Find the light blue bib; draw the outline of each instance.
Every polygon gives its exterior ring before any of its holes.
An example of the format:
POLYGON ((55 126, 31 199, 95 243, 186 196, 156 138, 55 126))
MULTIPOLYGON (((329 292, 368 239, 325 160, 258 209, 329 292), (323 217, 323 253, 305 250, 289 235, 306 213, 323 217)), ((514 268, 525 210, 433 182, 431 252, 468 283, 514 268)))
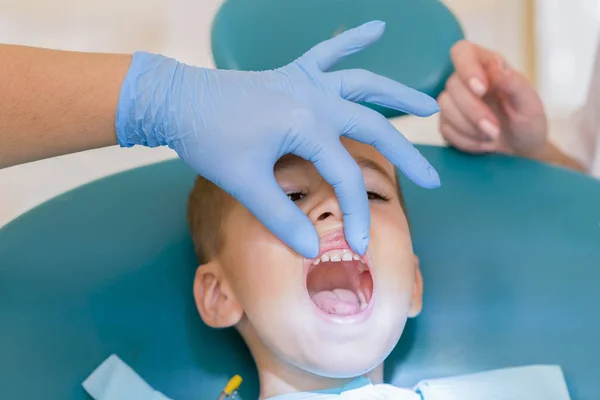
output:
MULTIPOLYGON (((360 377, 340 388, 322 391, 298 393, 274 397, 268 400, 328 400, 332 399, 347 400, 361 399, 386 400, 480 400, 484 399, 503 400, 570 400, 567 388, 561 368, 553 365, 537 365, 503 369, 453 377, 421 381, 413 390, 399 388, 384 384, 373 385, 368 378, 360 377)), ((115 355, 111 356, 97 368, 83 383, 84 388, 94 400, 170 400, 163 394, 155 390, 149 385, 126 364, 115 355)))

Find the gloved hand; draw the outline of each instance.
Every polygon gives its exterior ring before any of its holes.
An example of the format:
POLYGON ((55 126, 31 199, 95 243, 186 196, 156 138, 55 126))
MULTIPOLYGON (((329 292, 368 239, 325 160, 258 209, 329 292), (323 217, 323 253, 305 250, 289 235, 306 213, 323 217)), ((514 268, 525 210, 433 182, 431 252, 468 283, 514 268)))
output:
POLYGON ((461 41, 452 48, 451 54, 455 69, 454 73, 447 82, 445 91, 438 98, 441 110, 440 119, 440 130, 445 139, 452 145, 464 151, 474 153, 499 152, 537 158, 535 154, 544 151, 547 140, 547 121, 542 103, 535 89, 521 73, 510 68, 501 56, 489 50, 467 41, 461 41))
POLYGON ((391 80, 363 70, 327 71, 338 61, 378 40, 384 32, 385 23, 374 21, 348 31, 318 45, 295 61, 279 69, 259 72, 216 70, 189 66, 159 55, 136 53, 122 87, 117 114, 116 129, 120 145, 126 147, 138 144, 149 146, 168 145, 199 174, 223 189, 239 201, 282 241, 309 259, 318 256, 319 240, 312 222, 283 192, 274 178, 273 166, 282 155, 292 153, 313 162, 320 173, 334 188, 343 213, 346 239, 356 253, 364 254, 369 240, 370 211, 362 172, 338 139, 342 135, 374 146, 416 183, 425 187, 438 187, 439 179, 437 173, 412 145, 380 114, 355 102, 365 101, 421 116, 428 116, 438 111, 437 103, 430 97, 391 80))

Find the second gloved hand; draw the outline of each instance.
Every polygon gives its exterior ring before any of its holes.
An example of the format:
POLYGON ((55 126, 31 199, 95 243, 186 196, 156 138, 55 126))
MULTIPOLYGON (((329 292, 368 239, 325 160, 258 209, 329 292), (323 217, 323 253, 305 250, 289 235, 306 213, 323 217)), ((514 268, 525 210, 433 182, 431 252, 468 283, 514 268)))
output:
POLYGON ((430 97, 391 80, 363 70, 350 70, 327 72, 336 62, 378 40, 384 32, 385 24, 375 21, 348 31, 318 45, 292 63, 276 70, 253 72, 214 70, 189 66, 159 55, 136 53, 123 85, 117 113, 116 127, 119 144, 126 147, 138 144, 152 147, 168 145, 199 174, 217 185, 237 199, 280 239, 305 257, 312 258, 318 254, 319 241, 312 222, 287 196, 278 185, 273 174, 273 166, 281 156, 292 153, 313 162, 320 173, 334 188, 344 215, 344 228, 347 241, 356 252, 364 254, 369 240, 370 210, 361 171, 339 140, 342 136, 373 145, 415 183, 425 187, 439 186, 439 176, 416 149, 380 114, 354 102, 368 102, 420 116, 428 116, 438 111, 437 103, 430 97))

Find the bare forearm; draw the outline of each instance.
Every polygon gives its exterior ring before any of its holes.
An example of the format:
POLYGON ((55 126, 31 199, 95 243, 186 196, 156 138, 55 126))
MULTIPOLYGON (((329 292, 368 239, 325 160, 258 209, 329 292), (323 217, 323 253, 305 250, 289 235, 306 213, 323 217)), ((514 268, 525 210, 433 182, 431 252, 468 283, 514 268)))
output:
POLYGON ((131 62, 131 55, 96 54, 60 51, 9 45, 0 45, 0 132, 0 168, 64 154, 117 144, 115 129, 115 117, 121 86, 131 62))
POLYGON ((560 149, 550 142, 547 142, 544 148, 539 152, 534 155, 528 157, 539 161, 583 172, 587 172, 586 168, 576 160, 561 151, 560 149))

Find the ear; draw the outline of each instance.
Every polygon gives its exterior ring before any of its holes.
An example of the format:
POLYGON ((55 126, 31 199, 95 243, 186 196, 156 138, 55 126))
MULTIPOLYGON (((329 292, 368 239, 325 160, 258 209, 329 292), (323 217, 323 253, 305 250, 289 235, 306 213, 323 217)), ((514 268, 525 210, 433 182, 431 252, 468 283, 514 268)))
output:
POLYGON ((419 265, 419 259, 415 254, 414 258, 415 266, 415 281, 412 299, 408 317, 413 318, 419 315, 422 309, 423 284, 423 280, 419 265))
POLYGON ((196 271, 193 288, 195 301, 198 310, 204 322, 209 326, 215 328, 224 328, 236 325, 243 317, 243 310, 225 277, 219 262, 215 260, 200 266, 196 271))

